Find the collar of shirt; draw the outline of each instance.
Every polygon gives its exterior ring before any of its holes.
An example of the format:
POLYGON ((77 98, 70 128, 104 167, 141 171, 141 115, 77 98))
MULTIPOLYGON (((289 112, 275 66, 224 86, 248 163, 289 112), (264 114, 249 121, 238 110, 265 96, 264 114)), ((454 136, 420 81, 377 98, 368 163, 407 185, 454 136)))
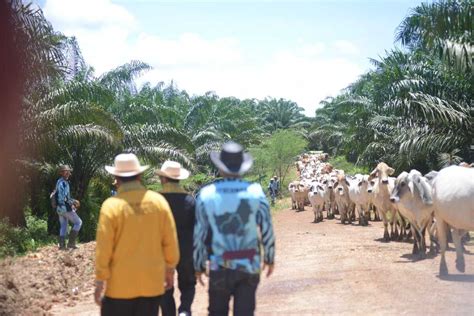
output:
POLYGON ((138 181, 132 181, 128 182, 122 183, 118 189, 118 193, 121 193, 130 191, 141 190, 145 190, 146 188, 138 181))
POLYGON ((163 189, 159 192, 164 193, 188 193, 178 184, 180 183, 169 183, 169 182, 163 184, 163 189))

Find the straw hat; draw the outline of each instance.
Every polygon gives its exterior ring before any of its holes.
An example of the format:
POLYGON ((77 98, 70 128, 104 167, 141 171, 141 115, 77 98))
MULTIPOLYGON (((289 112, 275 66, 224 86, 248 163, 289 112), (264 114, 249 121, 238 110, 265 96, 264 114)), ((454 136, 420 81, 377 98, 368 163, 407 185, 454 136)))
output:
POLYGON ((176 180, 182 180, 188 178, 190 174, 190 172, 181 166, 181 164, 177 162, 168 160, 164 162, 160 170, 156 170, 155 173, 157 175, 176 180))
POLYGON ((241 175, 248 171, 251 167, 253 163, 253 160, 250 154, 243 152, 243 148, 241 145, 234 142, 226 142, 222 147, 221 152, 211 152, 210 157, 215 166, 220 170, 228 174, 233 175, 241 175))
POLYGON ((113 175, 121 177, 131 177, 142 173, 149 168, 149 165, 141 166, 138 159, 136 155, 131 153, 125 154, 120 154, 116 156, 114 162, 114 166, 105 166, 106 171, 113 175))

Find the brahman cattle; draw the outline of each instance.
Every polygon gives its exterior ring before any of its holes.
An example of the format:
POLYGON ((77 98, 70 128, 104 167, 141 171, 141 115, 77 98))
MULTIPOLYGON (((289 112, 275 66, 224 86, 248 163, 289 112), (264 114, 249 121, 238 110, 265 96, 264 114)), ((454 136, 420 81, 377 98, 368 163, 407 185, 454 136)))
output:
POLYGON ((461 241, 461 237, 464 235, 465 231, 474 230, 474 169, 456 166, 451 166, 441 170, 433 180, 433 189, 432 193, 435 216, 437 223, 438 238, 440 243, 441 253, 441 258, 439 272, 440 276, 448 275, 448 271, 445 258, 445 253, 447 245, 447 239, 448 225, 452 227, 453 231, 453 238, 456 249, 456 267, 458 271, 465 272, 465 265, 461 241))
MULTIPOLYGON (((413 255, 417 255, 421 258, 425 258, 426 245, 425 244, 425 232, 428 227, 429 231, 433 222, 433 215, 434 211, 432 197, 432 188, 427 179, 417 170, 411 170, 410 173, 402 172, 396 179, 394 188, 390 197, 391 202, 396 203, 399 211, 410 223, 414 239, 413 255)), ((430 252, 435 253, 435 245, 433 236, 430 233, 430 252)))

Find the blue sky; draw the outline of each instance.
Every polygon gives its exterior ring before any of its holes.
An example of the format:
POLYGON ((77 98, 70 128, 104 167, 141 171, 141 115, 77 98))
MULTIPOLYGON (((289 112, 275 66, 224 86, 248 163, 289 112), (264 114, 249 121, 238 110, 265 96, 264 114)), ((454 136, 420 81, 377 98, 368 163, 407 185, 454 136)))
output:
POLYGON ((333 96, 371 67, 368 58, 376 58, 394 47, 395 29, 410 10, 422 2, 405 0, 351 1, 184 1, 72 0, 44 0, 38 2, 55 28, 69 36, 76 35, 86 61, 100 74, 132 59, 138 59, 150 64, 154 68, 138 80, 154 83, 173 80, 181 88, 192 94, 201 94, 207 91, 214 91, 220 96, 230 96, 261 99, 267 96, 290 99, 305 108, 305 114, 312 116, 320 101, 328 96, 333 96))

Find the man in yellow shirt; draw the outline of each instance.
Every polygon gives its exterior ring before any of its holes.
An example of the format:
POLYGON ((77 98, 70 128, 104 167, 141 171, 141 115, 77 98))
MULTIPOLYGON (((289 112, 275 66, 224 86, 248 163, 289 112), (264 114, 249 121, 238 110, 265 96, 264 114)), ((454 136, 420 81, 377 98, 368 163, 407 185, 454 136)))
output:
POLYGON ((140 166, 138 159, 134 154, 120 154, 115 159, 114 166, 106 166, 106 170, 117 178, 118 194, 107 199, 102 205, 97 230, 96 261, 96 289, 94 294, 96 303, 101 306, 101 315, 157 315, 160 299, 166 288, 173 287, 174 270, 179 260, 179 251, 175 223, 169 206, 165 198, 158 193, 147 190, 140 182, 140 176, 149 166, 140 166), (105 286, 105 297, 101 296, 105 286))

